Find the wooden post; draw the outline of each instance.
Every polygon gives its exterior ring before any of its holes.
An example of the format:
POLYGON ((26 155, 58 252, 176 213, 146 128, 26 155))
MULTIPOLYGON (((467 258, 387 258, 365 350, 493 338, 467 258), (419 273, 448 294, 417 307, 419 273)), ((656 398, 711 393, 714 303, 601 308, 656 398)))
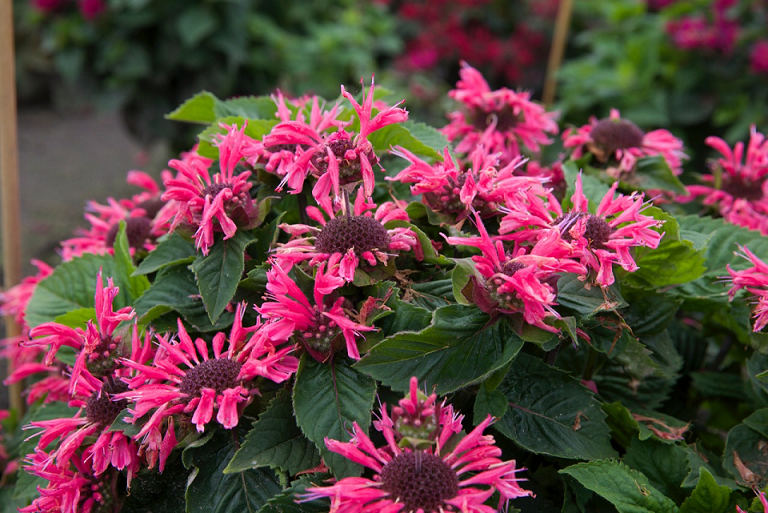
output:
MULTIPOLYGON (((18 158, 17 111, 16 98, 13 17, 12 0, 0 0, 0 214, 1 218, 3 267, 3 286, 7 289, 19 283, 22 276, 18 158)), ((16 383, 9 387, 10 406, 22 416, 24 408, 22 397, 22 383, 16 383)), ((5 318, 6 337, 15 337, 21 333, 21 329, 10 315, 5 318)), ((13 364, 9 359, 8 366, 9 375, 13 370, 13 364)))
POLYGON ((550 50, 542 99, 546 106, 550 106, 554 103, 557 81, 557 74, 563 59, 572 12, 572 0, 560 0, 556 20, 552 42, 550 50))

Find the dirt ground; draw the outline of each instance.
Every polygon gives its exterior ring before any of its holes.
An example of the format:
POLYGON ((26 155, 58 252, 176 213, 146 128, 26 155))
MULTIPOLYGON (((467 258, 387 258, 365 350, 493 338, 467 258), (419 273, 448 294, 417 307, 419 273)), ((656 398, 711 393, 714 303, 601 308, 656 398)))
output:
MULTIPOLYGON (((127 172, 132 169, 144 170, 156 178, 167 160, 167 152, 159 146, 148 151, 140 147, 130 138, 116 114, 94 112, 58 114, 49 110, 23 109, 18 113, 19 125, 19 173, 22 234, 22 249, 25 275, 34 273, 35 269, 29 262, 33 258, 45 261, 53 265, 60 261, 56 251, 59 241, 70 237, 76 228, 88 226, 83 216, 86 201, 95 200, 102 203, 110 196, 117 198, 129 196, 139 190, 125 182, 127 172)), ((7 408, 7 391, 3 386, 0 395, 0 408, 7 408)), ((5 375, 5 365, 0 364, 0 375, 5 375)))

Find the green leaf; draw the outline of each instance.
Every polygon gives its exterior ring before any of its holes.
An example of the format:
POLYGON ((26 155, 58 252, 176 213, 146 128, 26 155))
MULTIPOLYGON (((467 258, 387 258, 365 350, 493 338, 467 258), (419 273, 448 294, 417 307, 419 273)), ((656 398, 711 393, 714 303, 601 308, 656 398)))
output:
POLYGON ((675 513, 679 510, 675 503, 652 486, 643 474, 628 467, 623 463, 613 460, 602 460, 576 464, 559 471, 577 479, 584 487, 595 492, 613 504, 619 513, 675 513))
POLYGON ((762 448, 768 438, 768 408, 763 408, 756 411, 749 416, 740 424, 731 429, 727 436, 725 448, 723 455, 723 465, 735 478, 738 483, 749 486, 754 479, 750 479, 750 473, 755 476, 762 483, 768 476, 768 468, 765 464, 765 454, 762 448))
POLYGON ((630 467, 643 473, 655 488, 676 502, 681 502, 687 497, 688 492, 682 489, 681 484, 689 473, 685 450, 676 444, 665 444, 653 439, 641 440, 635 436, 630 443, 623 461, 630 467))
POLYGON ((408 331, 411 332, 418 332, 430 325, 432 318, 432 312, 428 310, 397 299, 394 305, 394 314, 382 318, 376 321, 376 325, 380 327, 385 336, 389 336, 408 331))
POLYGON ((235 446, 232 442, 232 433, 228 430, 220 430, 208 444, 189 450, 188 459, 193 469, 186 492, 186 513, 229 513, 256 512, 271 498, 281 492, 281 487, 273 471, 266 469, 253 469, 233 474, 224 474, 223 471, 235 452, 235 446))
POLYGON ((328 499, 317 499, 312 501, 299 503, 295 501, 301 496, 306 493, 307 488, 314 487, 323 486, 325 479, 330 476, 314 474, 311 478, 303 475, 299 480, 292 482, 290 487, 286 489, 280 494, 269 500, 259 513, 328 513, 330 505, 328 499))
POLYGON ((136 269, 131 256, 126 230, 126 222, 122 219, 119 224, 119 228, 114 243, 114 250, 115 268, 116 274, 114 278, 125 284, 127 293, 132 300, 139 298, 150 286, 149 280, 144 276, 132 276, 136 269))
MULTIPOLYGON (((86 254, 81 257, 75 258, 58 266, 51 275, 39 282, 25 312, 25 319, 30 328, 52 321, 59 316, 73 310, 94 307, 94 299, 98 272, 101 268, 105 284, 107 278, 115 275, 115 264, 113 258, 107 255, 86 254)), ((121 289, 113 304, 116 309, 126 305, 126 292, 117 279, 116 283, 121 289)))
POLYGON ((215 106, 219 101, 213 94, 204 91, 197 94, 192 98, 185 101, 182 105, 172 112, 166 115, 166 119, 193 123, 210 124, 216 122, 215 106))
POLYGON ((644 157, 637 160, 635 172, 626 182, 622 182, 620 186, 643 191, 652 190, 660 190, 671 191, 683 195, 687 195, 687 190, 680 180, 674 174, 664 158, 657 154, 656 156, 644 157))
POLYGON ((538 454, 545 454, 568 459, 593 459, 615 457, 617 453, 611 448, 609 429, 604 420, 606 416, 589 390, 565 372, 550 366, 530 355, 520 354, 513 362, 503 382, 497 389, 506 396, 508 403, 507 413, 494 425, 495 429, 524 448, 538 454))
MULTIPOLYGON (((211 323, 205 305, 199 297, 199 290, 194 275, 186 266, 179 265, 171 267, 167 267, 159 271, 154 283, 135 304, 135 308, 142 324, 152 323, 164 314, 174 310, 183 316, 185 320, 199 331, 207 332, 220 330, 230 325, 234 315, 230 312, 221 315, 217 323, 211 323)), ((175 319, 172 324, 171 329, 175 329, 175 319)))
POLYGON ((501 418, 507 412, 508 406, 508 402, 506 396, 499 389, 489 390, 485 387, 481 386, 475 398, 473 417, 474 424, 477 425, 484 421, 487 416, 490 415, 496 418, 501 418))
POLYGON ((377 153, 385 153, 394 146, 401 146, 417 155, 432 160, 442 160, 442 151, 449 144, 445 136, 432 127, 420 122, 406 121, 406 122, 388 125, 370 134, 367 138, 377 153))
POLYGON ((557 300, 559 304, 572 310, 584 317, 590 317, 599 312, 612 311, 628 306, 615 284, 607 288, 603 288, 594 285, 590 286, 578 279, 576 274, 565 274, 559 278, 557 286, 557 300))
POLYGON ((672 417, 658 412, 651 412, 643 410, 634 410, 634 415, 651 420, 637 420, 631 411, 620 402, 616 402, 603 404, 602 408, 608 415, 606 421, 613 432, 613 436, 622 446, 627 446, 636 433, 639 440, 644 441, 650 439, 667 444, 671 444, 680 439, 682 435, 678 436, 668 436, 683 432, 687 429, 688 424, 672 417), (656 429, 658 433, 654 432, 650 427, 656 429), (665 438, 658 436, 663 434, 665 438))
POLYGON ((724 513, 733 509, 729 504, 731 491, 729 487, 718 485, 712 475, 706 469, 702 469, 698 483, 691 495, 681 504, 680 513, 724 513))
POLYGON ((211 323, 215 323, 234 296, 237 286, 241 279, 244 269, 244 253, 246 246, 255 240, 247 233, 238 231, 231 239, 216 241, 208 256, 199 256, 191 266, 196 276, 200 292, 207 310, 211 323))
POLYGON ((245 441, 224 470, 225 474, 266 466, 283 470, 292 475, 320 464, 320 457, 314 445, 303 434, 296 424, 290 396, 286 390, 281 390, 249 431, 245 441))
POLYGON ((421 229, 409 222, 402 220, 394 220, 386 223, 385 226, 387 229, 402 228, 408 228, 417 236, 426 262, 442 265, 448 265, 451 261, 447 258, 437 253, 434 248, 429 238, 421 229))
POLYGON ((473 305, 474 301, 471 295, 466 296, 464 292, 465 288, 470 284, 471 277, 479 277, 474 262, 469 258, 462 258, 460 259, 454 259, 455 266, 451 273, 452 288, 454 297, 459 304, 466 305, 473 305))
POLYGON ((453 302, 453 293, 452 280, 447 279, 436 280, 420 283, 414 283, 406 290, 406 294, 410 295, 410 302, 416 306, 432 311, 450 304, 453 302))
POLYGON ((141 429, 148 419, 148 417, 143 417, 143 420, 139 419, 135 423, 127 422, 126 419, 132 419, 133 415, 131 410, 129 408, 125 408, 120 412, 107 430, 109 432, 122 431, 127 437, 135 437, 141 430, 141 429))
MULTIPOLYGON (((582 174, 582 189, 585 196, 589 201, 589 212, 594 213, 597 207, 608 192, 610 187, 597 178, 586 174, 582 174)), ((567 186, 566 196, 565 194, 564 206, 570 205, 570 199, 575 191, 575 184, 580 172, 579 166, 576 162, 569 160, 563 164, 563 169, 567 186)))
MULTIPOLYGON (((96 314, 95 309, 91 307, 92 308, 84 308, 70 311, 65 314, 56 317, 53 321, 59 324, 73 328, 80 328, 84 329, 88 320, 96 320, 96 314)), ((61 346, 65 348, 69 346, 61 346)))
POLYGON ((398 391, 407 391, 411 376, 418 377, 420 383, 430 387, 435 384, 437 393, 442 395, 481 381, 513 359, 524 343, 511 329, 505 321, 489 323, 490 317, 478 309, 459 305, 450 305, 435 310, 431 326, 417 333, 409 332, 399 333, 389 337, 374 347, 365 357, 355 364, 356 368, 398 391))
POLYGON ((297 371, 293 394, 293 401, 297 424, 308 438, 317 446, 324 461, 337 478, 361 475, 362 466, 326 449, 324 441, 325 437, 345 442, 349 441, 353 422, 357 423, 366 434, 371 423, 371 413, 376 391, 376 382, 351 368, 345 360, 337 358, 326 364, 320 363, 304 355, 297 371))
POLYGON ((239 116, 243 118, 251 120, 260 119, 274 121, 277 110, 277 105, 270 96, 265 95, 263 96, 244 96, 228 99, 222 102, 217 102, 215 106, 215 111, 217 118, 232 116, 239 116))
POLYGON ((155 248, 139 265, 132 275, 145 275, 159 270, 168 266, 193 262, 197 255, 197 252, 193 242, 186 239, 176 231, 164 237, 163 237, 155 248))

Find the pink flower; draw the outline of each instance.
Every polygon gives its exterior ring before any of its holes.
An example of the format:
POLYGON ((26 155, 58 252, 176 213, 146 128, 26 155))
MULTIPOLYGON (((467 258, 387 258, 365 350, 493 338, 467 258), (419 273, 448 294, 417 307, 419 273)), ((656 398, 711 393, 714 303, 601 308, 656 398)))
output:
MULTIPOLYGON (((292 225, 283 224, 279 227, 294 237, 288 242, 277 246, 275 253, 278 263, 287 269, 296 263, 308 260, 311 267, 323 262, 328 262, 328 270, 339 265, 338 274, 347 281, 353 281, 356 268, 362 266, 376 266, 380 263, 386 265, 391 257, 396 256, 398 251, 413 249, 419 259, 423 257, 417 236, 409 228, 401 227, 387 230, 383 224, 393 220, 409 221, 407 213, 399 206, 392 202, 383 203, 377 208, 375 204, 368 202, 360 188, 352 212, 338 212, 334 215, 329 211, 330 218, 327 222, 321 211, 315 207, 307 207, 306 211, 309 217, 319 223, 321 227, 300 224, 292 225)), ((352 206, 343 205, 345 209, 352 206)))
MULTIPOLYGON (((156 335, 160 347, 151 365, 127 359, 121 360, 124 365, 135 370, 137 374, 127 382, 131 390, 118 395, 118 399, 128 399, 134 402, 131 411, 134 421, 155 410, 135 438, 141 438, 153 433, 157 437, 164 418, 177 414, 191 415, 191 423, 195 425, 198 432, 203 432, 216 413, 216 421, 228 430, 238 425, 241 412, 259 390, 253 380, 259 374, 275 382, 282 382, 295 372, 298 365, 296 358, 288 354, 293 349, 289 346, 278 348, 270 344, 261 344, 245 352, 246 338, 258 328, 242 328, 244 305, 239 304, 226 349, 227 337, 222 331, 213 337, 213 358, 211 358, 206 341, 200 338, 192 341, 180 318, 178 322, 178 341, 174 341, 168 336, 156 335), (250 359, 267 360, 271 363, 266 369, 247 364, 250 359)), ((168 433, 172 431, 171 423, 168 433)))
POLYGON ((521 145, 533 152, 538 152, 541 144, 548 144, 552 142, 548 135, 559 132, 556 121, 557 113, 545 111, 544 107, 531 102, 529 92, 515 92, 506 88, 493 91, 479 72, 463 61, 456 89, 450 91, 449 96, 463 104, 467 112, 456 112, 448 114, 451 123, 441 130, 451 142, 456 142, 455 149, 457 153, 470 154, 478 145, 483 145, 488 153, 501 153, 501 161, 504 165, 521 154, 521 145))
MULTIPOLYGON (((764 513, 768 513, 768 500, 766 497, 764 492, 757 490, 756 492, 759 498, 764 510, 764 513)), ((737 513, 747 513, 747 511, 743 510, 738 506, 737 507, 737 513)))
POLYGON ((131 320, 135 315, 135 311, 130 307, 125 307, 115 311, 113 307, 114 300, 120 291, 114 286, 112 278, 108 278, 108 284, 104 288, 100 269, 98 274, 94 301, 96 316, 96 323, 89 320, 86 325, 86 329, 73 328, 54 322, 43 323, 29 331, 30 340, 25 345, 42 347, 50 345, 44 360, 45 366, 51 366, 55 355, 62 346, 71 347, 78 352, 75 365, 71 372, 70 394, 74 394, 81 375, 90 374, 100 377, 110 374, 115 367, 117 359, 125 349, 122 336, 114 332, 121 322, 131 320))
POLYGON ((542 179, 515 175, 516 170, 525 163, 525 159, 519 156, 514 158, 503 167, 499 166, 498 154, 487 154, 484 147, 480 146, 473 150, 470 156, 471 162, 459 166, 446 147, 443 162, 429 164, 402 147, 393 148, 392 153, 408 160, 411 164, 390 180, 416 184, 411 186, 411 193, 415 195, 422 194, 424 203, 434 211, 456 216, 456 222, 460 222, 469 215, 470 210, 474 209, 484 217, 495 215, 499 202, 520 188, 534 188, 543 194, 542 179))
MULTIPOLYGON (((291 108, 286 104, 286 100, 280 90, 272 98, 277 106, 276 116, 283 122, 293 121, 304 124, 316 132, 321 133, 334 127, 339 128, 348 124, 337 119, 340 112, 338 104, 334 104, 330 110, 325 110, 325 106, 321 107, 317 96, 307 97, 302 97, 290 102, 291 108)), ((285 144, 266 146, 260 141, 253 141, 252 145, 246 150, 247 162, 251 165, 263 164, 266 171, 283 178, 288 172, 297 160, 297 144, 285 144)))
POLYGON ((246 171, 235 174, 236 166, 246 157, 245 150, 253 141, 244 134, 246 125, 240 128, 234 126, 224 126, 228 131, 218 142, 220 171, 211 177, 208 170, 211 160, 191 157, 184 160, 171 160, 168 165, 177 170, 181 176, 165 181, 166 191, 162 196, 163 201, 176 200, 176 212, 171 226, 172 230, 183 222, 196 228, 195 237, 196 245, 206 256, 214 240, 214 232, 224 232, 224 240, 234 236, 238 226, 250 228, 257 215, 255 205, 248 192, 252 185, 248 180, 252 172, 246 171))
POLYGON ((759 74, 763 74, 768 73, 768 40, 760 40, 755 42, 750 51, 750 69, 752 73, 759 74))
POLYGON ((262 328, 269 334, 281 333, 275 337, 283 340, 293 337, 316 361, 325 362, 342 347, 346 346, 348 357, 355 359, 361 359, 355 338, 362 336, 361 332, 373 331, 377 328, 364 325, 350 318, 348 302, 345 306, 345 298, 334 292, 345 285, 345 280, 336 273, 326 272, 324 264, 317 265, 314 281, 313 298, 308 298, 280 265, 276 262, 267 274, 267 293, 263 305, 255 307, 258 312, 271 322, 262 328))
POLYGON ((721 153, 722 157, 712 164, 714 174, 701 176, 706 185, 695 185, 686 187, 690 194, 689 200, 699 196, 704 196, 703 203, 717 208, 724 219, 731 223, 751 229, 760 230, 764 235, 768 235, 768 184, 765 179, 768 174, 768 142, 763 134, 758 132, 753 125, 744 158, 744 144, 738 141, 732 151, 726 142, 717 137, 707 137, 706 143, 721 153))
POLYGON ((511 253, 506 250, 501 240, 493 241, 486 230, 478 213, 475 213, 475 221, 481 237, 447 237, 446 240, 451 244, 477 247, 483 253, 471 257, 484 281, 473 280, 472 298, 479 308, 485 312, 522 313, 526 322, 552 332, 560 331, 545 322, 548 317, 559 318, 559 314, 551 307, 556 305, 556 290, 554 286, 560 273, 567 272, 586 274, 584 266, 569 258, 575 253, 572 245, 562 240, 557 230, 547 231, 532 248, 518 246, 511 253))
POLYGON ((85 460, 85 455, 73 455, 68 466, 62 467, 47 465, 50 457, 45 451, 37 449, 35 453, 27 456, 25 470, 48 481, 44 487, 37 487, 40 495, 30 506, 18 509, 22 513, 50 512, 73 513, 88 513, 100 511, 114 511, 119 505, 118 487, 117 482, 119 474, 114 471, 96 475, 85 460))
POLYGON ((726 266, 732 282, 732 286, 729 291, 729 296, 732 300, 737 291, 745 289, 756 298, 757 302, 753 313, 755 320, 753 331, 758 332, 762 330, 768 323, 768 265, 750 251, 746 247, 742 247, 743 253, 739 255, 751 262, 752 266, 746 269, 739 271, 735 271, 728 265, 726 266))
POLYGON ((373 477, 344 478, 330 486, 309 488, 301 500, 306 501, 327 497, 331 499, 331 512, 343 512, 364 511, 369 513, 458 511, 464 513, 491 513, 505 507, 510 499, 534 495, 519 486, 515 460, 501 461, 502 450, 494 445, 493 437, 482 433, 494 421, 490 415, 463 438, 460 434, 463 416, 455 414, 452 407, 436 403, 436 393, 426 398, 418 389, 417 379, 413 377, 410 382, 410 395, 401 400, 389 415, 385 404, 381 406, 380 419, 373 424, 387 443, 378 448, 355 421, 353 425, 353 439, 347 443, 326 438, 325 442, 328 449, 364 466, 373 477), (498 507, 493 508, 484 504, 495 492, 500 495, 498 507))
POLYGON ((67 261, 87 253, 100 254, 113 253, 113 247, 118 230, 120 221, 126 221, 126 232, 130 251, 151 251, 155 246, 155 240, 168 231, 161 220, 159 212, 163 209, 164 204, 160 197, 158 184, 147 174, 140 171, 129 171, 126 182, 141 187, 143 191, 128 198, 118 199, 108 197, 106 206, 94 201, 87 202, 85 218, 90 224, 90 228, 76 230, 75 236, 61 242, 61 255, 63 260, 67 261))
POLYGON ((26 326, 24 319, 24 311, 36 288, 38 283, 53 273, 53 268, 39 260, 33 259, 31 262, 38 270, 35 276, 25 277, 20 284, 10 288, 4 292, 0 293, 0 315, 5 316, 13 316, 15 322, 20 326, 26 326))
POLYGON ((336 199, 341 197, 340 186, 362 180, 366 195, 370 196, 373 192, 374 183, 373 166, 378 164, 379 160, 367 138, 370 134, 386 126, 407 120, 407 111, 398 107, 398 104, 380 112, 373 117, 374 84, 373 77, 367 96, 364 91, 362 106, 341 86, 342 95, 350 101, 358 117, 360 124, 360 132, 355 135, 348 133, 342 128, 329 135, 322 135, 320 131, 301 121, 285 121, 277 125, 263 140, 264 147, 288 145, 296 148, 296 160, 288 168, 280 186, 287 184, 293 194, 302 190, 307 177, 310 173, 317 179, 312 191, 313 198, 327 211, 331 210, 331 192, 336 199))
POLYGON ((588 201, 582 192, 581 175, 576 180, 576 188, 571 200, 573 208, 564 214, 559 203, 551 194, 545 199, 532 194, 522 195, 509 203, 503 210, 505 214, 500 224, 499 232, 515 240, 528 241, 537 241, 548 236, 547 230, 556 229, 563 240, 573 244, 574 252, 573 258, 595 273, 596 282, 605 288, 615 281, 612 268, 615 262, 630 273, 638 268, 630 252, 631 247, 640 246, 657 248, 663 235, 652 229, 662 226, 662 222, 641 213, 647 206, 643 201, 643 195, 636 192, 629 196, 619 195, 614 197, 618 183, 614 184, 599 204, 595 214, 590 214, 587 209, 588 201))
POLYGON ((637 159, 650 156, 661 155, 676 176, 682 173, 682 160, 688 157, 683 152, 683 143, 666 130, 660 129, 645 133, 632 122, 621 118, 618 110, 612 109, 609 118, 598 120, 593 117, 589 124, 577 129, 567 129, 563 134, 564 148, 574 148, 571 157, 577 160, 589 151, 600 163, 607 164, 607 174, 616 180, 634 172, 637 159))

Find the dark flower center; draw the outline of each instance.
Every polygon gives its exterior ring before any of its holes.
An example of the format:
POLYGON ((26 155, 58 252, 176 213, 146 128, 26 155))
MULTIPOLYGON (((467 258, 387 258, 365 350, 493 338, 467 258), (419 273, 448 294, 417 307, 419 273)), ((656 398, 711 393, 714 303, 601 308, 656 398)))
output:
POLYGON ((746 180, 742 177, 736 177, 724 174, 723 181, 722 190, 727 193, 736 198, 741 198, 750 201, 757 201, 763 198, 763 180, 754 181, 746 180))
POLYGON ((238 385, 237 377, 241 369, 242 365, 236 361, 226 358, 220 358, 203 361, 198 365, 187 371, 185 376, 180 385, 180 392, 188 395, 191 397, 202 397, 202 389, 207 388, 214 389, 217 395, 222 393, 226 389, 233 388, 238 385))
MULTIPOLYGON (((339 169, 339 180, 341 185, 355 182, 362 179, 360 163, 358 157, 350 160, 345 157, 348 151, 357 149, 354 143, 351 139, 344 139, 340 138, 330 142, 327 146, 338 160, 339 159, 338 165, 339 169)), ((316 151, 311 160, 314 166, 321 174, 326 172, 329 166, 327 152, 324 147, 321 151, 316 151)), ((377 164, 379 160, 373 152, 370 151, 365 155, 372 167, 377 164)))
POLYGON ((204 198, 209 195, 210 195, 212 199, 216 197, 220 192, 226 189, 231 189, 232 185, 228 183, 215 183, 205 187, 202 191, 200 195, 204 198))
POLYGON ((166 203, 159 198, 161 197, 156 197, 141 202, 136 205, 136 208, 140 208, 146 211, 146 218, 154 219, 157 214, 160 210, 166 203))
MULTIPOLYGON (((125 220, 126 224, 126 233, 129 246, 135 249, 142 249, 145 241, 150 237, 151 231, 151 222, 150 218, 142 216, 143 217, 132 217, 125 220)), ((111 226, 105 238, 105 243, 107 247, 113 247, 119 228, 119 222, 111 226)))
POLYGON ((315 318, 315 325, 305 331, 300 335, 301 339, 311 350, 324 356, 330 354, 334 348, 334 343, 342 331, 337 326, 336 322, 325 316, 317 314, 315 318))
POLYGON ((360 258, 365 251, 380 250, 385 250, 389 247, 390 237, 383 225, 372 217, 347 215, 337 217, 330 220, 316 237, 315 247, 318 252, 327 254, 340 253, 344 254, 350 249, 354 249, 355 254, 360 258))
POLYGON ((112 381, 103 383, 101 390, 94 392, 86 403, 86 415, 89 420, 103 427, 111 425, 122 410, 127 407, 128 401, 124 399, 116 401, 112 401, 112 395, 128 391, 128 386, 124 383, 120 381, 112 381))
POLYGON ((605 249, 605 245, 609 240, 613 230, 607 222, 602 218, 598 216, 581 212, 569 213, 559 217, 554 220, 553 225, 558 226, 562 239, 571 243, 574 239, 570 232, 571 229, 578 220, 588 215, 583 236, 588 242, 591 249, 605 249))
POLYGON ((516 114, 507 105, 500 110, 493 112, 488 112, 481 109, 476 109, 473 113, 472 125, 476 128, 484 131, 496 118, 496 130, 500 132, 504 132, 518 125, 524 118, 522 113, 516 114))
POLYGON ((644 132, 632 122, 624 119, 616 119, 606 118, 599 121, 592 129, 590 134, 593 141, 609 155, 613 154, 616 150, 642 146, 644 132))
POLYGON ((115 366, 115 359, 120 356, 120 351, 116 352, 122 341, 121 337, 117 336, 113 337, 108 335, 102 338, 100 342, 94 347, 90 351, 87 355, 86 367, 90 373, 97 377, 104 377, 111 373, 115 366))
POLYGON ((459 482, 456 474, 440 457, 419 451, 413 452, 404 452, 385 465, 381 472, 382 488, 388 492, 393 500, 397 500, 405 505, 401 513, 415 512, 421 509, 426 513, 442 511, 441 507, 445 508, 445 501, 457 497, 459 490, 459 482))

